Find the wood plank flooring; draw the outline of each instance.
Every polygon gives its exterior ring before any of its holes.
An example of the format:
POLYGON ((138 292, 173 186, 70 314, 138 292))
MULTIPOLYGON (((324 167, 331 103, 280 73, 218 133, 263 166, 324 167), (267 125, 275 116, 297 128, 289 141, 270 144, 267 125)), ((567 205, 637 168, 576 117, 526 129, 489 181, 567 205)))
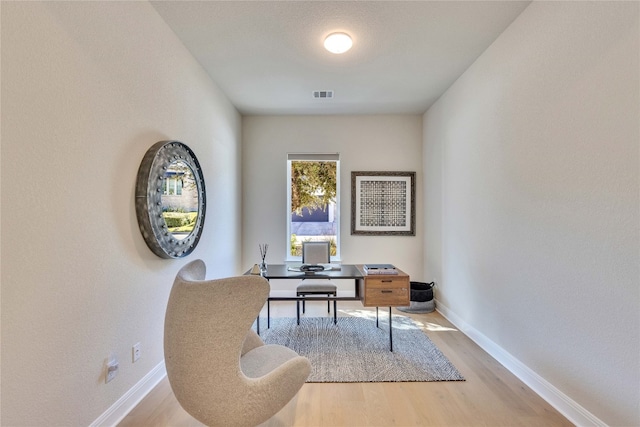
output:
MULTIPOLYGON (((336 427, 350 426, 571 426, 572 424, 507 370, 436 312, 425 314, 409 314, 393 310, 395 314, 407 315, 419 323, 430 338, 466 378, 464 382, 350 383, 306 383, 288 405, 261 426, 263 427, 308 426, 336 427)), ((124 427, 142 426, 161 427, 169 426, 186 427, 203 425, 186 413, 177 402, 166 378, 118 425, 124 427)), ((271 316, 276 317, 295 317, 295 303, 285 302, 271 302, 271 316)), ((338 302, 338 316, 369 309, 364 308, 357 302, 338 302)), ((326 316, 326 302, 307 303, 307 316, 326 316)), ((261 314, 266 317, 266 308, 261 314)))

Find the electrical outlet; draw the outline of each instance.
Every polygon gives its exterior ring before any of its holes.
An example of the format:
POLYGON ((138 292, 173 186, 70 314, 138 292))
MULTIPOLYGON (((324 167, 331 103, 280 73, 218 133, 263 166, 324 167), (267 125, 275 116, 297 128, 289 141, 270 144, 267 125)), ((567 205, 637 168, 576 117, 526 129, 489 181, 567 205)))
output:
POLYGON ((111 356, 109 360, 107 361, 106 368, 105 383, 109 382, 115 378, 118 372, 119 367, 119 363, 115 357, 111 356))
POLYGON ((139 342, 135 344, 134 344, 132 348, 132 362, 134 363, 141 358, 141 343, 139 342))

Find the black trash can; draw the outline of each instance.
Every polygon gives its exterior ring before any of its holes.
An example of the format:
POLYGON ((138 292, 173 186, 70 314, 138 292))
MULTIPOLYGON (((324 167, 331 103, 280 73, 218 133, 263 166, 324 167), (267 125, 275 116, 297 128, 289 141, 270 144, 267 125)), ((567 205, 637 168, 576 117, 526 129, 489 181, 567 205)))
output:
POLYGON ((410 281, 410 306, 406 307, 397 307, 398 310, 410 313, 428 313, 435 310, 434 293, 434 282, 427 283, 423 282, 418 282, 410 281))

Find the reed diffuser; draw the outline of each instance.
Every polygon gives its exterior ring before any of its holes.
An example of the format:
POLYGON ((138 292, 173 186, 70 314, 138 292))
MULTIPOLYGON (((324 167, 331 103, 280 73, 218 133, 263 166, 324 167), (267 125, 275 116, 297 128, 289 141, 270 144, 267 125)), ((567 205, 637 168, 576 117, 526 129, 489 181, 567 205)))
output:
POLYGON ((265 261, 267 253, 268 247, 269 245, 265 243, 266 244, 259 244, 259 248, 261 257, 260 271, 263 273, 267 271, 267 266, 265 261))

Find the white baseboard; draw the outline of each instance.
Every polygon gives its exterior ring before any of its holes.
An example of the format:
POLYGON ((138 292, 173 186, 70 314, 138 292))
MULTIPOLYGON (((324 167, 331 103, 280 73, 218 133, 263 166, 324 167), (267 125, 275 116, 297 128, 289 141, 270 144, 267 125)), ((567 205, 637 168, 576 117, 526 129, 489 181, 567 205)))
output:
POLYGON ((90 427, 99 427, 116 426, 166 375, 166 368, 163 360, 118 400, 106 411, 91 424, 90 427))
POLYGON ((436 309, 459 330, 467 336, 512 373, 569 420, 577 426, 592 427, 604 427, 608 425, 592 414, 531 369, 480 332, 468 324, 448 308, 436 299, 436 309))

